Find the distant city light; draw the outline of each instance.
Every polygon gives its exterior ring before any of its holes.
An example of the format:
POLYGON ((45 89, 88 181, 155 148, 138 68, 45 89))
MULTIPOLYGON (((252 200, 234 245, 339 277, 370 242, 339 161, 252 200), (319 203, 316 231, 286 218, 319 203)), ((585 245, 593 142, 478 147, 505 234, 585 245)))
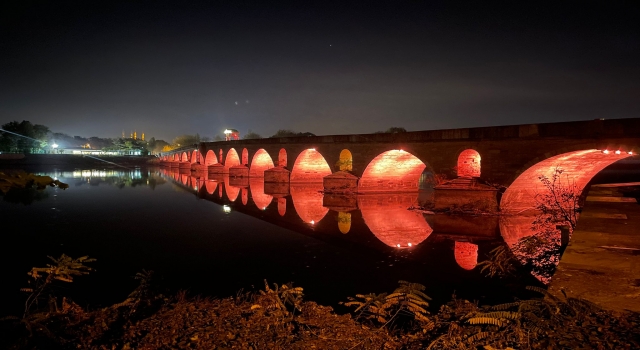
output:
POLYGON ((233 132, 231 130, 227 129, 225 129, 224 132, 224 134, 230 134, 233 132))
POLYGON ((229 213, 231 212, 231 208, 227 205, 223 205, 223 210, 225 213, 229 213))
POLYGON ((52 145, 52 149, 53 147, 54 149, 59 147, 59 145, 55 143, 52 145))

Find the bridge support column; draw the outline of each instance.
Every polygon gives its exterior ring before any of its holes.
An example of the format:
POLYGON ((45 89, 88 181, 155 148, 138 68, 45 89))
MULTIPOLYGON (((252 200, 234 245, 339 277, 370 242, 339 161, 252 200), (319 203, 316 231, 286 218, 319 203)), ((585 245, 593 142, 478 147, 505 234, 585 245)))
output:
POLYGON ((289 183, 290 179, 290 171, 282 167, 273 167, 275 168, 268 169, 264 171, 264 175, 265 189, 266 187, 266 183, 289 183))
POLYGON ((290 194, 289 189, 289 185, 288 183, 280 182, 265 182, 264 185, 264 193, 272 196, 275 198, 282 198, 290 194))
POLYGON ((236 165, 238 166, 233 166, 229 168, 229 174, 230 178, 236 177, 240 177, 242 178, 244 177, 248 178, 249 176, 249 169, 247 166, 243 165, 236 165))
POLYGON ((179 162, 175 161, 171 162, 168 163, 170 163, 169 166, 173 168, 178 168, 179 166, 179 162))
POLYGON ((179 162, 178 168, 179 167, 181 169, 190 169, 191 167, 191 163, 187 162, 179 162))
POLYGON ((477 178, 468 178, 460 177, 455 179, 434 187, 434 210, 440 210, 455 209, 468 210, 472 211, 477 210, 488 212, 498 212, 498 206, 497 196, 498 190, 491 186, 485 184, 477 178))
POLYGON ((352 193, 357 192, 359 178, 351 173, 344 171, 338 171, 338 172, 328 175, 323 178, 323 186, 325 192, 338 193, 352 193))

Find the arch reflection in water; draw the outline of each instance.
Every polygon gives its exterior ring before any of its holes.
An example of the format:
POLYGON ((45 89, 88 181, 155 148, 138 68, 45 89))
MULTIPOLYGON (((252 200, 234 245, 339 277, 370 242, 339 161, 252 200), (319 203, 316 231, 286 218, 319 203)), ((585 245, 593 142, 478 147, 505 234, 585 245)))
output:
POLYGON ((472 270, 476 267, 477 263, 478 253, 478 245, 468 242, 463 242, 455 241, 454 253, 455 259, 459 266, 466 270, 472 270))
POLYGON ((371 194, 358 196, 358 205, 365 223, 373 234, 381 241, 389 246, 399 248, 408 248, 416 245, 424 241, 433 231, 421 213, 406 209, 414 204, 418 197, 418 193, 398 193, 381 195, 371 194))
POLYGON ((500 217, 500 231, 505 243, 517 260, 523 265, 528 266, 532 266, 531 274, 543 283, 548 284, 559 262, 561 253, 561 231, 553 225, 548 226, 535 231, 532 228, 532 223, 536 218, 532 216, 509 216, 505 215, 500 217))
POLYGON ((338 212, 338 227, 340 232, 344 234, 346 234, 350 231, 351 225, 351 213, 345 212, 338 212))
POLYGON ((205 183, 205 187, 208 194, 213 195, 218 185, 218 183, 217 181, 208 179, 205 183))
POLYGON ((278 212, 280 216, 284 216, 286 213, 286 198, 282 197, 277 199, 278 211, 278 212))
POLYGON ((240 192, 240 187, 233 186, 229 185, 229 180, 228 176, 225 176, 224 183, 224 185, 227 197, 229 201, 234 202, 237 198, 240 192))
POLYGON ((260 209, 264 210, 269 206, 273 198, 273 196, 264 193, 264 178, 250 178, 249 181, 251 193, 251 196, 255 205, 260 209))
POLYGON ((290 184, 290 191, 294 207, 299 217, 306 223, 314 225, 324 218, 329 209, 323 206, 323 196, 321 192, 323 189, 323 183, 313 183, 309 184, 290 184))

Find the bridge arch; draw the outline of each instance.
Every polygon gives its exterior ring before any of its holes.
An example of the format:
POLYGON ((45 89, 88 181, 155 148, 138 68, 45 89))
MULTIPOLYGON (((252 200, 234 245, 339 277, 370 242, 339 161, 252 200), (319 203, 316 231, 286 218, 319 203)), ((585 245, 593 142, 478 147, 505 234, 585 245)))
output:
POLYGON ((247 148, 243 148, 241 156, 241 165, 248 165, 248 152, 247 148))
POLYGON ((422 173, 428 166, 414 155, 404 150, 391 150, 382 153, 374 158, 366 167, 359 182, 359 191, 368 192, 397 192, 418 191, 420 178, 422 173))
POLYGON ((353 169, 353 158, 351 153, 348 149, 344 149, 340 152, 338 164, 338 170, 341 171, 352 171, 353 169))
POLYGON ((266 150, 260 148, 254 155, 251 164, 250 168, 249 177, 264 177, 264 171, 273 168, 274 166, 273 160, 266 150))
POLYGON ((194 150, 191 154, 191 158, 190 162, 193 164, 194 163, 202 163, 202 161, 200 159, 199 161, 198 152, 199 154, 198 150, 194 150))
POLYGON ((240 165, 240 160, 237 152, 234 148, 230 148, 228 152, 227 153, 224 164, 225 169, 228 173, 229 167, 230 169, 233 165, 234 166, 240 165))
POLYGON ((208 166, 213 165, 218 163, 217 157, 214 151, 213 150, 209 150, 206 154, 205 161, 205 166, 208 166))
POLYGON ((287 165, 287 153, 285 149, 283 148, 281 148, 278 155, 278 166, 281 167, 286 167, 287 165))
POLYGON ((309 183, 318 182, 322 182, 324 177, 332 174, 331 169, 322 154, 313 148, 311 148, 301 152, 298 156, 294 164, 290 177, 290 182, 304 182, 309 183))
POLYGON ((481 158, 480 153, 473 149, 466 149, 459 154, 457 162, 457 177, 480 177, 481 173, 481 158))
POLYGON ((581 194, 586 186, 593 177, 603 169, 619 160, 633 156, 626 152, 620 151, 618 155, 616 151, 603 151, 595 149, 587 149, 568 152, 553 156, 538 162, 521 173, 503 194, 500 205, 501 211, 510 212, 517 212, 536 208, 536 194, 546 191, 539 177, 545 176, 551 180, 557 169, 562 171, 559 181, 566 185, 574 185, 576 190, 581 194))

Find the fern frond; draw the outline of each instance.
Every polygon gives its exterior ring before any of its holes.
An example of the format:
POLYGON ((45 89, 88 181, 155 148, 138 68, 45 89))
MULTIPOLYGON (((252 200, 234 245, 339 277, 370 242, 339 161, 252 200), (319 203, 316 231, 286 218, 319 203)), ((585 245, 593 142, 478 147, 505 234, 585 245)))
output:
POLYGON ((508 319, 515 320, 519 318, 520 318, 520 313, 516 312, 502 311, 495 311, 497 312, 492 312, 484 313, 477 316, 480 317, 484 317, 495 318, 508 319))
POLYGON ((506 303, 493 306, 490 307, 490 310, 504 311, 517 306, 520 306, 520 302, 512 302, 510 303, 506 303))
POLYGON ((478 341, 486 338, 490 336, 492 334, 489 332, 479 332, 467 338, 466 341, 467 343, 472 344, 478 341))
POLYGON ((502 327, 507 324, 506 322, 500 319, 487 317, 475 317, 468 320, 466 321, 471 324, 489 325, 493 325, 497 326, 502 327))

